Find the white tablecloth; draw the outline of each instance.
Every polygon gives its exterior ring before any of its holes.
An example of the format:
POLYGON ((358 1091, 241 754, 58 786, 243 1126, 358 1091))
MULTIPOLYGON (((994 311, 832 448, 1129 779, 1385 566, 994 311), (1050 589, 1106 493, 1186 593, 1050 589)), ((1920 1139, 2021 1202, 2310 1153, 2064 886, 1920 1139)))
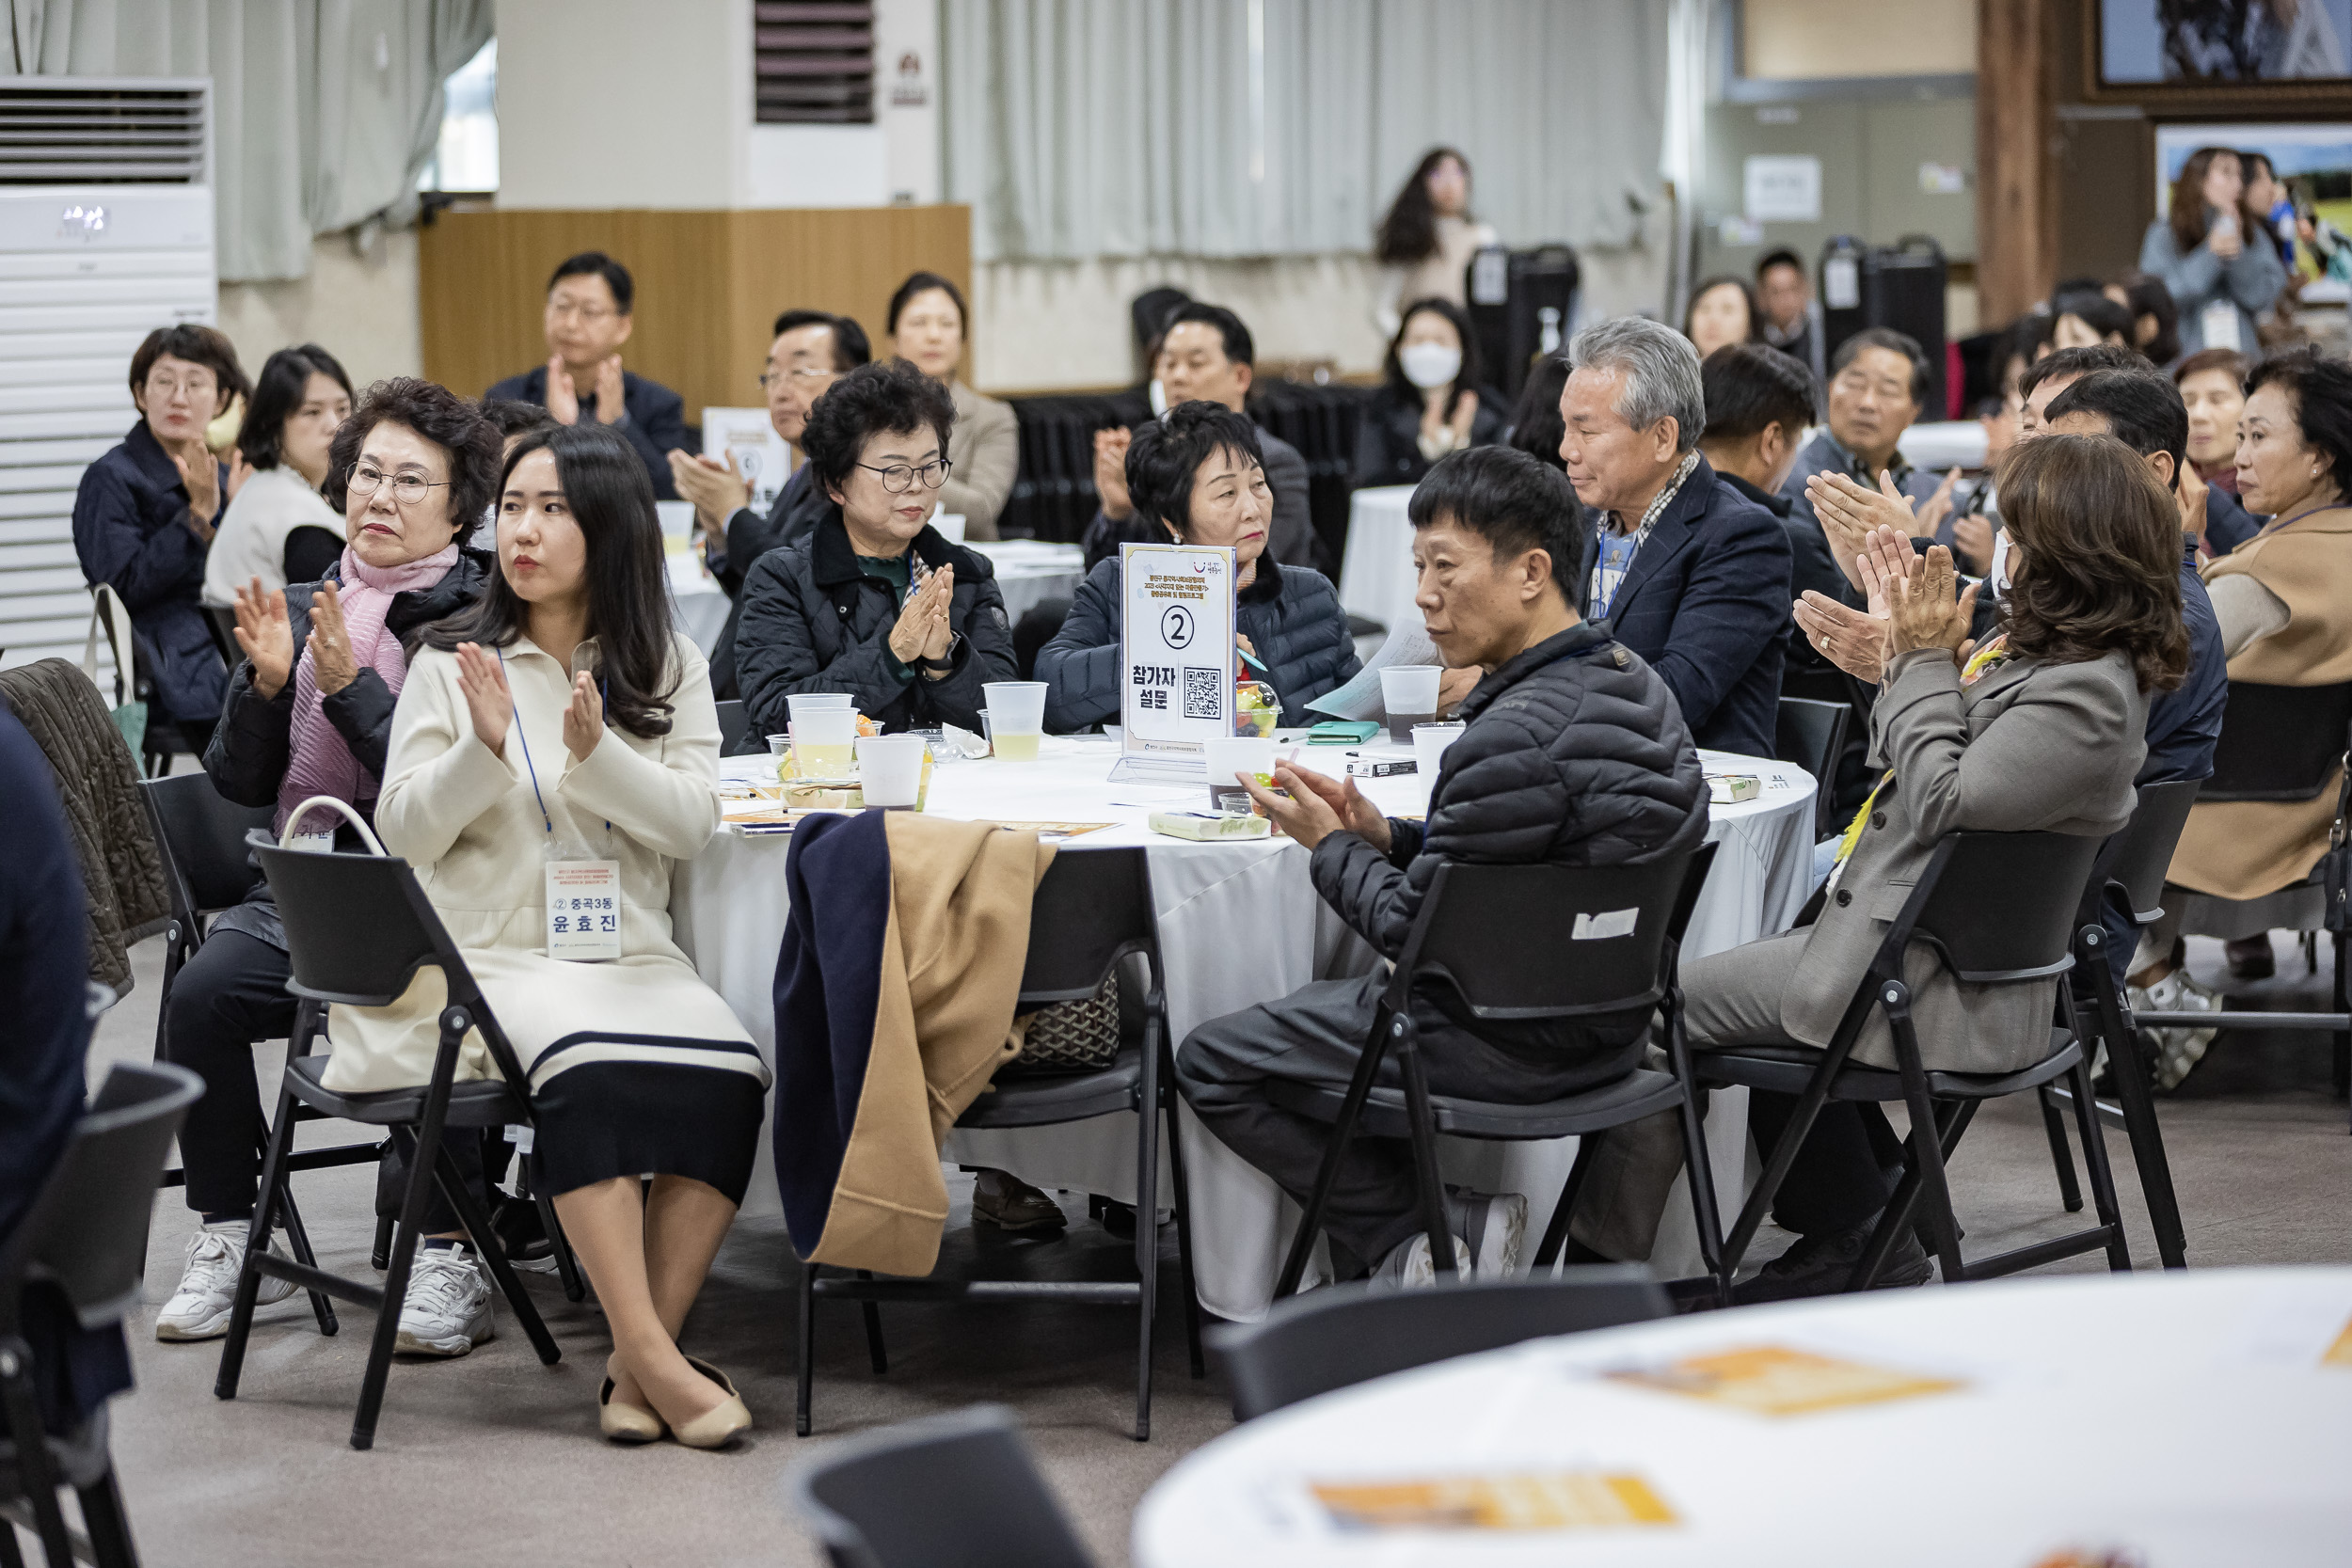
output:
MULTIPOLYGON (((1020 820, 1113 821, 1120 825, 1069 841, 1064 852, 1120 845, 1149 846, 1171 1027, 1176 1041, 1206 1020, 1286 994, 1312 980, 1370 972, 1377 958, 1312 892, 1305 851, 1284 839, 1201 845, 1153 834, 1143 824, 1153 807, 1192 809, 1201 786, 1104 783, 1117 748, 1103 737, 1047 737, 1038 763, 960 762, 936 768, 927 806, 946 816, 1020 820)), ((772 974, 787 917, 783 876, 788 835, 744 836, 724 829, 695 861, 680 867, 671 901, 679 942, 772 1060, 772 974)), ((1693 957, 1786 928, 1808 893, 1813 780, 1786 765, 1707 754, 1708 768, 1757 772, 1767 787, 1759 800, 1715 809, 1709 836, 1724 842, 1685 942, 1693 957)), ((1203 1306, 1230 1319, 1263 1315, 1297 1212, 1271 1181, 1200 1129, 1186 1110, 1181 1118, 1190 1181, 1197 1282, 1203 1306)), ((1008 1168, 1031 1182, 1133 1201, 1135 1117, 1119 1114, 1048 1129, 955 1132, 944 1153, 949 1161, 1008 1168)), ((1490 1144, 1448 1139, 1443 1144, 1448 1179, 1530 1194, 1545 1218, 1566 1176, 1577 1143, 1490 1144)), ((1736 1208, 1745 1164, 1745 1091, 1713 1095, 1708 1143, 1725 1212, 1736 1208)), ((1685 1198, 1677 1196, 1660 1241, 1660 1265, 1676 1273, 1697 1272, 1695 1235, 1685 1198)), ((1378 805, 1414 814, 1425 807, 1426 785, 1413 776, 1360 781, 1378 805)), ((743 1213, 780 1212, 765 1138, 743 1213)), ((1302 759, 1339 768, 1337 749, 1302 748, 1302 759)), ((730 758, 726 769, 752 777, 770 758, 730 758)), ((1173 1199, 1164 1164, 1162 1207, 1173 1199)))
POLYGON ((1012 540, 997 542, 967 541, 966 547, 989 556, 1004 598, 1008 619, 1017 624, 1024 613, 1046 597, 1073 595, 1083 574, 1083 550, 1079 546, 1030 540, 1012 540))
POLYGON ((711 652, 723 626, 732 602, 703 564, 699 557, 690 551, 670 554, 666 558, 677 627, 707 656, 711 652))
POLYGON ((1411 558, 1411 529, 1406 509, 1414 485, 1364 487, 1354 492, 1339 593, 1344 610, 1391 627, 1420 621, 1420 611, 1415 606, 1416 578, 1411 558))
POLYGON ((1719 1313, 1549 1339, 1397 1374, 1311 1400, 1246 1424, 1184 1458, 1149 1492, 1135 1519, 1132 1557, 1140 1568, 1234 1568, 1422 1563, 1911 1565, 2146 1564, 2148 1568, 2313 1568, 2352 1559, 2352 1358, 2325 1359, 2352 1334, 2352 1268, 2311 1268, 2034 1279, 1886 1292, 1719 1313), (1307 1485, 1568 1473, 1638 1478, 1675 1522, 1451 1534, 1425 1529, 1342 1533, 1307 1485), (1768 1415, 1603 1374, 1657 1370, 1683 1358, 1769 1347, 1801 1351, 1958 1386, 1799 1414, 1768 1415))

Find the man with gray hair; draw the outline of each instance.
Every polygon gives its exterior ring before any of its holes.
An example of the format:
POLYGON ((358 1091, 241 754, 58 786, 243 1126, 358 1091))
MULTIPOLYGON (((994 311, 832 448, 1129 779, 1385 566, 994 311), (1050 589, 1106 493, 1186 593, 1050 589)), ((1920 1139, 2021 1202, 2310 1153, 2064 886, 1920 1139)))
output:
POLYGON ((1676 698, 1698 747, 1755 756, 1772 755, 1790 594, 1791 548, 1778 518, 1720 479, 1697 449, 1707 420, 1699 358, 1687 339, 1657 322, 1629 316, 1586 328, 1571 341, 1561 409, 1565 426, 1560 453, 1578 499, 1588 510, 1575 608, 1587 618, 1607 621, 1616 640, 1652 666, 1676 698))

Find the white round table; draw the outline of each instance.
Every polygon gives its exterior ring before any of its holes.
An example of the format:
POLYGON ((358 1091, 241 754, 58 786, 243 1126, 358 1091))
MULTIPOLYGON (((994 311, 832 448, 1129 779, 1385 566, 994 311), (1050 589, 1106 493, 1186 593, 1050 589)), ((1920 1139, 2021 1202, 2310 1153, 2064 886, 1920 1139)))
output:
POLYGON ((1080 546, 1032 540, 1010 540, 992 542, 967 541, 965 546, 989 557, 1005 604, 1008 620, 1017 624, 1023 614, 1045 598, 1073 596, 1083 575, 1084 553, 1080 546))
POLYGON ((2352 1560, 2352 1268, 2305 1268, 2074 1276, 1921 1289, 1715 1313, 1533 1342, 1364 1383, 1250 1421, 1184 1458, 1146 1496, 1134 1523, 1132 1560, 1142 1568, 1307 1568, 1417 1563, 1934 1565, 2012 1568, 2131 1563, 2137 1568, 2295 1568, 2352 1560), (1387 1511, 1427 1501, 1486 1512, 1487 1528, 1411 1526, 1387 1511), (1340 1527, 1378 1513, 1388 1528, 1340 1527))
POLYGON ((685 551, 667 555, 666 562, 674 608, 675 624, 707 657, 712 650, 725 624, 732 602, 694 552, 685 551))
MULTIPOLYGON (((1168 1011, 1175 1041, 1207 1020, 1287 994, 1312 980, 1369 973, 1381 960, 1314 894, 1304 851, 1285 838, 1205 845, 1153 834, 1145 824, 1151 810, 1203 806, 1204 785, 1105 782, 1119 751, 1106 737, 1046 737, 1039 762, 961 761, 935 768, 926 809, 952 817, 1115 823, 1067 841, 1063 851, 1147 845, 1162 944, 1168 1011)), ((723 828, 695 860, 678 866, 671 905, 677 940, 773 1061, 772 975, 787 915, 784 874, 789 834, 749 835, 723 828)), ((1702 753, 1708 769, 1756 773, 1766 787, 1757 800, 1714 808, 1709 836, 1724 843, 1687 934, 1685 952, 1697 957, 1787 928, 1809 892, 1813 780, 1783 764, 1702 753)), ((1244 1321, 1263 1315, 1298 1211, 1268 1179, 1201 1130, 1186 1110, 1180 1118, 1192 1207, 1196 1278, 1201 1304, 1222 1317, 1244 1321)), ((1009 1169, 1030 1182, 1134 1201, 1135 1117, 1119 1114, 1050 1128, 953 1132, 943 1156, 952 1162, 1009 1169)), ((1577 1140, 1504 1145, 1447 1138, 1439 1143, 1447 1178, 1488 1190, 1527 1192, 1545 1218, 1572 1164, 1577 1140)), ((1743 1189, 1746 1091, 1715 1093, 1708 1127, 1721 1205, 1733 1212, 1743 1189)), ((1669 1274, 1697 1273, 1696 1233, 1678 1188, 1653 1259, 1669 1274)), ((1425 808, 1427 787, 1414 775, 1358 781, 1383 810, 1408 816, 1425 808)), ((743 1215, 780 1213, 768 1140, 763 1137, 743 1215)), ((770 757, 739 757, 722 763, 727 776, 773 778, 770 757)), ((1343 748, 1299 747, 1301 762, 1328 772, 1343 767, 1343 748)), ((1172 1203, 1172 1177, 1163 1164, 1162 1208, 1172 1203)))
POLYGON ((1349 612, 1374 620, 1388 627, 1419 622, 1422 614, 1414 603, 1416 578, 1411 558, 1411 528, 1406 510, 1414 485, 1359 487, 1353 495, 1339 592, 1343 607, 1349 612))

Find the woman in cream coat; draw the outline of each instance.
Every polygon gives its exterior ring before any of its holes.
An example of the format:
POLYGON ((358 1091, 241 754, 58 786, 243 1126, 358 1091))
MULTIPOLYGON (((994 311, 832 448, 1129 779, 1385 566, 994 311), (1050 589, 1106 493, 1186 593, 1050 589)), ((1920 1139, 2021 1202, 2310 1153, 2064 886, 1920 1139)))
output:
POLYGON ((915 272, 894 293, 887 313, 887 331, 892 352, 946 388, 956 412, 949 453, 951 473, 940 490, 941 511, 964 516, 964 540, 988 542, 998 539, 998 519, 1017 477, 1020 441, 1016 418, 1009 404, 976 392, 961 377, 961 359, 966 346, 969 318, 962 294, 952 281, 933 272, 915 272))
MULTIPOLYGON (((719 1447, 750 1426, 750 1417, 723 1373, 681 1355, 675 1339, 748 1184, 769 1075, 742 1027, 674 943, 667 907, 674 863, 697 852, 718 826, 718 726, 704 659, 670 629, 653 497, 636 452, 609 429, 585 424, 528 435, 507 455, 499 508, 499 573, 474 606, 429 628, 402 694, 375 824, 389 849, 410 860, 530 1074, 538 1170, 603 1307, 616 1344, 599 1399, 601 1429, 614 1439, 719 1447), (614 866, 618 910, 550 913, 546 894, 551 867, 614 866), (610 951, 550 958, 583 931, 610 951)), ((428 970, 399 1007, 335 1010, 329 1084, 371 1090, 426 1081, 443 989, 428 970)), ((461 1074, 496 1071, 478 1037, 469 1041, 461 1074)))

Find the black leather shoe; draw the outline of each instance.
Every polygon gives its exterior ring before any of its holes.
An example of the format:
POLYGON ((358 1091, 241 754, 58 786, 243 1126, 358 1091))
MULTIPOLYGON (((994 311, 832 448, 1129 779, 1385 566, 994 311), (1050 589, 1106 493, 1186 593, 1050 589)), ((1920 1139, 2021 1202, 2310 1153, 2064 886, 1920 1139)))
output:
POLYGON ((976 1180, 972 1206, 975 1221, 985 1221, 1009 1232, 1066 1227, 1068 1218, 1049 1195, 1000 1170, 983 1169, 976 1180))
MULTIPOLYGON (((1767 1263, 1759 1274, 1733 1288, 1735 1305, 1749 1305, 1833 1294, 1849 1290, 1853 1272, 1867 1248, 1876 1218, 1846 1230, 1803 1236, 1779 1257, 1767 1263)), ((1922 1285, 1932 1275, 1932 1263, 1914 1233, 1906 1227, 1882 1269, 1876 1289, 1899 1288, 1922 1285)))
POLYGON ((2225 953, 2230 973, 2236 979, 2249 981, 2271 978, 2276 973, 2275 956, 2267 932, 2254 937, 2225 942, 2225 953))

